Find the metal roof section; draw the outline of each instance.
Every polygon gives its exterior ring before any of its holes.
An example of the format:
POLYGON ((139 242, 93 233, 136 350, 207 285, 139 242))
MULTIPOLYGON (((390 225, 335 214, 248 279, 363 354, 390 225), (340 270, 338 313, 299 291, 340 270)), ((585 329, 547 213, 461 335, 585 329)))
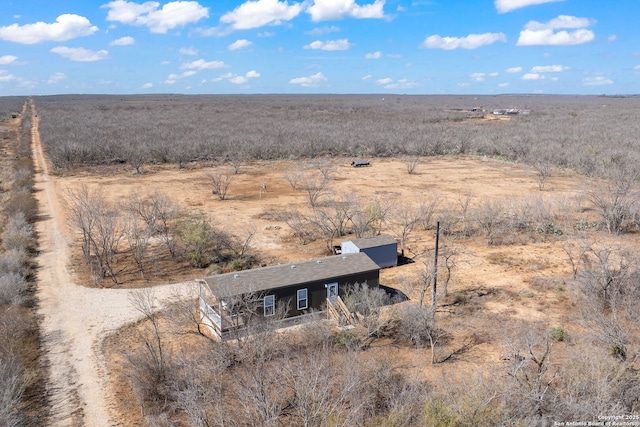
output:
POLYGON ((384 246, 392 244, 397 244, 397 241, 392 237, 388 235, 380 235, 378 236, 363 238, 352 239, 351 242, 360 249, 365 249, 375 247, 384 246))
POLYGON ((204 280, 214 295, 219 298, 229 297, 244 294, 288 287, 308 283, 337 278, 380 269, 378 265, 365 253, 352 253, 354 254, 338 255, 299 262, 295 262, 205 277, 204 280))

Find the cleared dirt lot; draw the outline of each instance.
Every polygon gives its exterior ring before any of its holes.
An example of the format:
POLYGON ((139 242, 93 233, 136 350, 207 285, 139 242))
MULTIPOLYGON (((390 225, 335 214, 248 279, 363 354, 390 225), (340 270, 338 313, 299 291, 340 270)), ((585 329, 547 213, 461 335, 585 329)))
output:
MULTIPOLYGON (((520 321, 545 323, 549 327, 560 326, 570 330, 577 327, 575 310, 565 283, 571 272, 562 244, 577 221, 595 221, 596 215, 585 203, 584 192, 592 185, 588 179, 569 173, 557 173, 548 180, 545 191, 539 191, 534 169, 493 159, 466 157, 440 157, 424 160, 417 168, 417 173, 408 175, 405 162, 397 159, 374 159, 371 167, 352 168, 349 159, 333 159, 333 193, 349 194, 364 201, 380 197, 413 206, 420 198, 437 191, 441 200, 435 217, 445 215, 448 208, 457 211, 466 200, 470 200, 469 212, 487 201, 542 200, 558 212, 559 226, 565 230, 565 236, 531 232, 518 241, 507 245, 488 245, 482 234, 456 242, 459 251, 448 292, 462 295, 480 309, 474 314, 457 316, 454 308, 444 308, 442 317, 463 335, 473 331, 484 338, 455 362, 433 367, 423 362, 429 359, 428 350, 417 350, 391 342, 376 343, 376 352, 404 360, 407 369, 419 372, 427 378, 455 373, 489 370, 499 363, 503 345, 501 334, 520 321)), ((291 161, 267 161, 244 164, 230 187, 227 200, 222 201, 212 194, 206 168, 192 166, 182 170, 166 167, 145 167, 144 174, 133 174, 128 170, 95 170, 53 178, 62 198, 67 190, 85 185, 91 189, 100 189, 114 202, 125 200, 130 193, 137 191, 144 195, 160 190, 185 209, 206 212, 214 226, 239 234, 251 227, 257 229, 252 245, 265 264, 281 263, 326 255, 326 244, 321 240, 302 246, 286 224, 275 219, 273 214, 294 205, 304 210, 308 203, 305 193, 291 189, 282 172, 297 165, 291 161), (263 183, 267 184, 267 193, 259 191, 263 183)), ((115 419, 123 425, 143 425, 131 391, 122 354, 135 343, 135 327, 116 332, 106 341, 107 375, 111 380, 110 399, 115 419)), ((382 271, 381 283, 400 290, 415 299, 417 290, 407 284, 432 260, 426 255, 416 257, 415 262, 382 271)), ((193 270, 183 266, 171 272, 171 277, 155 276, 144 280, 123 281, 120 287, 134 287, 192 279, 207 274, 208 270, 193 270)), ((434 231, 416 227, 407 240, 407 254, 412 255, 434 248, 434 231)), ((95 286, 81 266, 73 271, 78 284, 90 287, 95 286)), ((80 249, 76 246, 71 249, 75 261, 81 260, 80 249)), ((619 237, 619 243, 633 245, 633 237, 619 237)), ((71 229, 67 229, 69 241, 77 239, 71 229)), ((604 239, 607 235, 592 230, 604 239)), ((189 345, 182 339, 177 345, 189 345)))

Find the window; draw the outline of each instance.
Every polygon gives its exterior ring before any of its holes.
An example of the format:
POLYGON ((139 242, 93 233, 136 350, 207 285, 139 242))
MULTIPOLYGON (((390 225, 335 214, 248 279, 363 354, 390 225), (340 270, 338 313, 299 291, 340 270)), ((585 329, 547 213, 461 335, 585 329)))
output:
POLYGON ((271 316, 275 314, 275 296, 273 295, 268 295, 264 297, 264 316, 271 316))
POLYGON ((308 308, 308 304, 307 289, 301 289, 297 290, 297 309, 299 310, 303 310, 308 308))

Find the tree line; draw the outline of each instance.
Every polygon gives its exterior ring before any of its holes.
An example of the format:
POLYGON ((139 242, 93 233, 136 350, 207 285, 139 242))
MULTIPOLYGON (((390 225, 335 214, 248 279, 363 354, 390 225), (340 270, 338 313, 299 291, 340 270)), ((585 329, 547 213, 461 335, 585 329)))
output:
POLYGON ((639 130, 637 122, 630 113, 640 101, 637 97, 618 98, 547 96, 503 96, 469 97, 439 96, 395 96, 382 98, 370 95, 334 96, 278 96, 274 95, 236 96, 68 96, 36 97, 41 112, 43 143, 55 167, 67 169, 86 165, 126 163, 139 172, 144 165, 170 163, 182 167, 191 162, 230 162, 236 160, 333 157, 431 156, 449 154, 467 154, 496 157, 535 165, 544 177, 550 165, 571 169, 589 176, 609 176, 610 172, 636 164, 639 157, 638 145, 633 142, 639 130), (485 114, 505 105, 531 109, 531 114, 513 117, 508 121, 482 119, 485 114))

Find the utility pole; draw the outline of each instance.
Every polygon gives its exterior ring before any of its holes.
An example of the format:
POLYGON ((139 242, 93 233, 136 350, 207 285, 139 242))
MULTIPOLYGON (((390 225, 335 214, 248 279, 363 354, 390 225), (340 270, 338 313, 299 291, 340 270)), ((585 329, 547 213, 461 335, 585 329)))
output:
POLYGON ((432 299, 431 304, 432 304, 432 308, 435 312, 436 306, 436 297, 437 279, 438 257, 439 241, 440 223, 438 220, 436 231, 435 246, 434 265, 432 283, 432 296, 431 294, 432 299))

